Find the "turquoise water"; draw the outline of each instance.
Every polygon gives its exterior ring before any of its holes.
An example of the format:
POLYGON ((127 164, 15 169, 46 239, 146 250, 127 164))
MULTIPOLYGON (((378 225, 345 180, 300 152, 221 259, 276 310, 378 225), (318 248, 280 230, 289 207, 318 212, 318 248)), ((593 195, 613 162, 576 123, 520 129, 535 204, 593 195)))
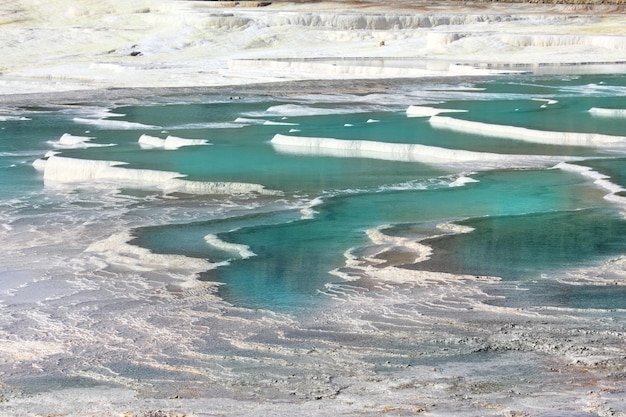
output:
POLYGON ((461 222, 476 229, 473 233, 451 236, 427 241, 435 247, 444 249, 430 261, 426 261, 419 267, 429 270, 440 270, 479 275, 499 276, 508 279, 533 278, 537 279, 556 274, 562 269, 580 267, 599 254, 610 256, 616 256, 624 253, 626 249, 626 226, 623 217, 604 209, 589 209, 572 211, 559 211, 521 215, 495 216, 469 220, 461 222))
MULTIPOLYGON (((293 311, 322 303, 325 284, 342 280, 329 272, 346 266, 346 253, 366 253, 373 244, 366 233, 385 225, 382 234, 416 240, 443 233, 435 225, 449 221, 474 228, 472 233, 447 235, 423 241, 436 249, 431 261, 406 267, 462 274, 492 275, 533 288, 533 280, 547 280, 554 297, 544 295, 523 302, 623 309, 622 298, 585 286, 571 287, 556 281, 572 269, 593 266, 626 253, 626 226, 620 204, 603 198, 612 191, 596 186, 579 172, 554 168, 561 161, 575 156, 573 163, 607 175, 614 186, 626 186, 625 149, 538 144, 509 139, 433 128, 426 117, 406 117, 409 104, 467 111, 444 116, 500 125, 566 132, 586 132, 617 136, 626 135, 624 117, 599 117, 588 112, 591 107, 626 109, 626 76, 542 77, 521 76, 473 83, 470 89, 438 84, 400 84, 381 98, 356 95, 285 97, 246 95, 237 98, 216 96, 180 98, 176 103, 156 102, 102 109, 81 107, 57 110, 14 110, 10 119, 0 122, 0 204, 10 209, 2 220, 7 229, 31 208, 60 192, 31 163, 51 150, 79 160, 124 162, 125 172, 142 169, 179 173, 194 182, 237 182, 263 185, 269 194, 188 195, 183 192, 163 193, 159 183, 139 181, 130 177, 73 183, 69 167, 62 183, 87 202, 99 194, 84 191, 92 187, 110 187, 129 197, 112 203, 121 211, 114 226, 127 225, 135 244, 160 254, 177 254, 209 261, 220 266, 203 273, 199 279, 220 282, 219 294, 229 302, 246 307, 293 311), (301 137, 427 145, 432 147, 511 155, 495 168, 478 160, 458 165, 383 159, 294 147, 291 153, 271 145, 275 134, 301 137), (137 143, 141 135, 207 140, 210 144, 168 149, 144 149, 137 143), (63 134, 93 137, 83 146, 59 147, 57 142, 63 134), (544 155, 552 157, 538 165, 519 166, 515 155, 544 155), (208 235, 217 237, 219 245, 206 240, 208 235), (140 207, 142 215, 129 214, 140 207)), ((402 252, 406 247, 387 248, 402 252)))

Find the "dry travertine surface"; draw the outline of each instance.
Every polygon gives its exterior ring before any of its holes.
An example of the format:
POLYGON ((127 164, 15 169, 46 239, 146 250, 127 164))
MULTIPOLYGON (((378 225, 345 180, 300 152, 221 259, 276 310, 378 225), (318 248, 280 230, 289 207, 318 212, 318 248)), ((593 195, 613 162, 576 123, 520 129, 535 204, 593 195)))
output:
MULTIPOLYGON (((383 0, 364 0, 360 1, 350 0, 336 0, 335 2, 348 6, 355 7, 378 7, 382 6, 395 7, 414 7, 438 5, 450 7, 459 6, 469 6, 473 4, 478 5, 482 3, 491 5, 499 3, 520 4, 544 4, 585 5, 621 5, 625 4, 623 0, 451 0, 427 1, 403 0, 392 2, 387 2, 383 0)), ((289 3, 300 4, 308 4, 321 3, 322 1, 316 0, 265 1, 212 0, 187 0, 190 1, 203 1, 214 2, 216 5, 226 7, 264 7, 273 4, 289 3)))
POLYGON ((626 36, 626 14, 621 4, 584 5, 472 2, 375 1, 273 2, 265 7, 242 7, 243 3, 220 1, 179 1, 136 0, 124 3, 113 0, 41 3, 34 0, 14 0, 0 3, 0 56, 0 95, 111 88, 202 87, 318 79, 347 79, 362 78, 477 75, 469 65, 434 71, 397 70, 381 74, 380 67, 313 62, 305 60, 327 58, 442 60, 450 64, 506 64, 613 62, 625 59, 622 37, 626 36), (286 64, 285 59, 303 61, 286 64))

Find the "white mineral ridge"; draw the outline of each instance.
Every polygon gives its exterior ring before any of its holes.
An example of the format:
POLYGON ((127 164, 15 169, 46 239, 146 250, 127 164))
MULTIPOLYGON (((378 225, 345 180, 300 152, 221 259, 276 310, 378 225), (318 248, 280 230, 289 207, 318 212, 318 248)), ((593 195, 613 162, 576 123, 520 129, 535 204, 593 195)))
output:
POLYGON ((450 8, 434 3, 404 8, 380 2, 364 7, 345 2, 296 3, 278 2, 261 8, 226 7, 218 2, 188 2, 169 0, 98 0, 41 2, 36 0, 16 0, 0 4, 0 52, 3 58, 0 94, 59 91, 82 89, 229 85, 301 79, 331 79, 440 76, 487 73, 491 71, 470 64, 501 63, 514 64, 613 62, 623 58, 626 50, 626 15, 611 12, 608 7, 591 10, 571 9, 567 6, 506 4, 480 8, 470 6, 450 8), (394 57, 395 62, 368 58, 394 57), (402 59, 415 60, 416 65, 403 64, 402 59), (345 60, 352 57, 360 61, 345 60))

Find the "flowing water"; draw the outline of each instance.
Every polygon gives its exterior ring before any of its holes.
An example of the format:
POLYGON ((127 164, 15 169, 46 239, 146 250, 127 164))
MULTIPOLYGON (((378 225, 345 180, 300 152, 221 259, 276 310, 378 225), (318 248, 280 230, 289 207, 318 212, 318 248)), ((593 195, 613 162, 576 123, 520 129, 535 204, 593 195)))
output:
MULTIPOLYGON (((427 85, 419 90, 396 91, 386 96, 331 95, 278 98, 257 96, 243 97, 191 97, 175 103, 151 103, 105 109, 83 108, 8 113, 3 119, 2 162, 2 204, 14 208, 2 221, 10 246, 12 226, 40 204, 60 198, 57 189, 88 200, 84 204, 102 205, 104 198, 84 190, 95 187, 115 190, 117 200, 106 210, 124 210, 142 204, 142 227, 132 228, 124 216, 114 218, 118 224, 128 223, 134 243, 155 253, 201 258, 220 266, 205 278, 224 283, 220 294, 228 301, 242 306, 290 310, 315 301, 317 292, 338 278, 328 273, 345 265, 344 253, 350 249, 372 245, 365 232, 383 225, 393 225, 396 235, 420 240, 427 236, 412 236, 410 230, 417 225, 433 228, 437 222, 462 222, 476 230, 472 233, 437 239, 447 255, 432 260, 440 271, 490 275, 516 280, 558 275, 559 271, 624 253, 622 207, 603 198, 609 192, 598 188, 576 170, 554 168, 563 160, 608 175, 615 187, 622 187, 624 141, 625 78, 584 76, 485 82, 457 87, 427 85), (485 123, 490 134, 464 127, 438 127, 430 117, 407 113, 408 105, 416 105, 435 117, 485 123), (184 209, 177 213, 175 200, 185 207, 207 201, 218 207, 189 220, 184 209), (530 128, 529 139, 509 139, 515 127, 530 128), (415 149, 414 156, 389 146, 427 145, 429 150, 415 149), (108 173, 92 161, 116 161, 117 172, 108 173), (461 150, 477 152, 461 161, 444 150, 461 150), (560 139, 533 140, 550 131, 563 132, 560 139), (53 150, 48 161, 63 158, 54 170, 40 157, 53 150), (363 140, 379 145, 374 150, 358 150, 363 140), (592 137, 580 146, 575 135, 588 132, 592 137), (294 142, 301 137, 318 140, 301 146, 294 142), (280 135, 288 145, 272 144, 274 136, 280 135), (224 191, 206 191, 217 183, 224 185, 224 191), (169 145, 163 140, 168 137, 185 138, 169 145), (184 178, 186 185, 174 184, 175 178, 184 178), (165 198, 169 204, 165 215, 161 206, 165 198), (607 109, 608 116, 593 111, 597 108, 607 109), (323 145, 324 138, 340 140, 323 145)), ((32 226, 47 223, 45 208, 32 226)), ((58 204, 51 202, 52 214, 58 215, 58 204)), ((94 207, 93 219, 103 208, 94 207)), ((63 215, 74 216, 70 207, 63 215)))

